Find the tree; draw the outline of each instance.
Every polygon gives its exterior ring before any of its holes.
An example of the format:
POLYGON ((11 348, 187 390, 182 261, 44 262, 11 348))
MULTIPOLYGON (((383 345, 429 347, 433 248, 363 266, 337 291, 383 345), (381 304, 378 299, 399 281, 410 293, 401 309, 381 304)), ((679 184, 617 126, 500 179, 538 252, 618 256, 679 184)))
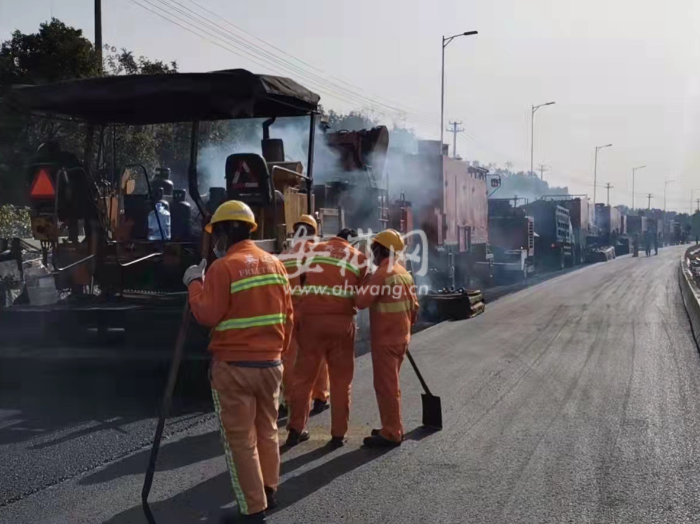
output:
MULTIPOLYGON (((93 44, 83 36, 82 30, 67 26, 56 18, 41 24, 36 34, 24 34, 16 30, 10 39, 0 44, 0 95, 11 86, 17 84, 38 84, 96 76, 99 72, 93 44)), ((79 158, 84 158, 86 126, 79 123, 39 118, 17 113, 3 106, 0 110, 0 202, 21 203, 26 201, 26 181, 23 175, 28 161, 41 143, 50 140, 58 141, 64 150, 72 151, 79 158)), ((116 144, 115 166, 138 161, 152 168, 158 161, 157 157, 170 147, 174 152, 182 149, 181 140, 172 140, 176 127, 170 124, 157 132, 150 126, 132 126, 116 131, 112 142, 109 128, 94 134, 96 140, 104 138, 104 148, 93 147, 94 154, 101 150, 101 158, 88 159, 91 166, 97 165, 97 171, 104 173, 111 161, 112 143, 116 144)), ((130 51, 105 45, 104 49, 103 70, 105 75, 138 74, 177 74, 177 64, 137 57, 130 51)))
POLYGON ((22 34, 19 30, 14 31, 10 40, 3 42, 0 48, 0 86, 5 87, 14 84, 38 84, 97 75, 97 63, 93 45, 83 35, 82 30, 66 26, 63 22, 54 18, 49 22, 42 23, 37 34, 22 34))

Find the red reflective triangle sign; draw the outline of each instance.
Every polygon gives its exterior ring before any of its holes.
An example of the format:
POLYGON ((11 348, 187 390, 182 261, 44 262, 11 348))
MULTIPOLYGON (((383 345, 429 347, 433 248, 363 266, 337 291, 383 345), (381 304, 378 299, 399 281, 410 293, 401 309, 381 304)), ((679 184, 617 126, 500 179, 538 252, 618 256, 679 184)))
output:
POLYGON ((29 195, 34 198, 50 197, 54 197, 55 195, 53 184, 48 173, 44 168, 36 175, 29 195))

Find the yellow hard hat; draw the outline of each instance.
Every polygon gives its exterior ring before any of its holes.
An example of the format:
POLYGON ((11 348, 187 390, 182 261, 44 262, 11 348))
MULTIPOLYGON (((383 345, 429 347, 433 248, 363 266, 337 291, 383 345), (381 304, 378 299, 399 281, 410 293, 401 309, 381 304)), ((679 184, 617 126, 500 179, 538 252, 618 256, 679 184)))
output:
POLYGON ((375 242, 390 250, 392 249, 397 253, 403 250, 405 246, 404 242, 400 234, 396 230, 392 229, 388 229, 379 233, 375 236, 374 241, 375 242))
POLYGON ((315 231, 318 231, 318 226, 317 222, 314 217, 308 214, 304 214, 300 216, 300 217, 294 224, 295 227, 298 224, 305 224, 310 226, 314 228, 315 231))
POLYGON ((255 217, 250 207, 242 201, 230 200, 220 205, 216 210, 212 217, 210 222, 205 228, 206 232, 211 233, 214 225, 219 222, 230 221, 237 221, 244 222, 250 225, 252 232, 256 231, 257 225, 255 217))

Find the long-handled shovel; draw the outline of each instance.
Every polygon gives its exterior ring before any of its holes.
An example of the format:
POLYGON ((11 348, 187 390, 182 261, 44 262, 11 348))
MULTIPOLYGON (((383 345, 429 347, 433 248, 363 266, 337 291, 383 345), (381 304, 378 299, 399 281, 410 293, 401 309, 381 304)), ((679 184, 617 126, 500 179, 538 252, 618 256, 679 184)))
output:
MULTIPOLYGON (((159 450, 165 423, 169 413, 181 363, 190 323, 190 311, 189 302, 187 298, 183 311, 183 315, 174 350, 168 377, 161 406, 158 423, 154 437, 141 495, 143 511, 149 524, 156 524, 148 502, 148 498, 152 485, 159 450)), ((204 232, 202 238, 201 253, 204 258, 208 258, 210 246, 210 234, 204 232)))
POLYGON ((149 506, 148 500, 154 476, 157 459, 165 423, 170 411, 174 391, 183 354, 185 342, 187 338, 190 320, 189 301, 184 307, 182 320, 177 338, 162 402, 160 412, 159 419, 154 438, 141 495, 142 505, 144 513, 149 524, 156 524, 155 520, 149 506))
POLYGON ((407 356, 425 392, 422 396, 422 423, 425 427, 437 430, 443 430, 441 402, 440 397, 435 396, 431 393, 410 352, 411 351, 407 351, 407 356))

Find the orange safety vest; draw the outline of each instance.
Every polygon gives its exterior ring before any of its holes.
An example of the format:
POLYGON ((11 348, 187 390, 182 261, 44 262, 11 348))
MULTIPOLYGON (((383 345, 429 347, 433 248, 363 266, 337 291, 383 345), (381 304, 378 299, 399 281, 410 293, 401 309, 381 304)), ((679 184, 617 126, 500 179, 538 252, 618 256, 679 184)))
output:
POLYGON ((357 287, 364 277, 367 270, 367 260, 364 254, 350 245, 347 241, 339 237, 334 237, 327 241, 315 244, 308 250, 304 267, 305 282, 302 290, 303 294, 301 306, 302 314, 344 315, 353 316, 356 312, 354 303, 357 287))
POLYGON ((245 240, 231 246, 225 256, 215 261, 207 273, 204 283, 196 279, 188 287, 189 300, 192 313, 200 324, 213 328, 209 348, 215 360, 230 361, 258 361, 279 360, 283 351, 288 348, 292 333, 293 319, 293 308, 289 284, 283 264, 275 257, 256 246, 252 240, 245 240))
POLYGON ((391 267, 388 259, 384 259, 380 264, 376 271, 368 276, 359 288, 355 302, 358 309, 370 308, 370 330, 372 343, 382 345, 394 345, 407 344, 410 340, 411 327, 415 322, 419 306, 413 279, 409 273, 396 261, 391 267))

